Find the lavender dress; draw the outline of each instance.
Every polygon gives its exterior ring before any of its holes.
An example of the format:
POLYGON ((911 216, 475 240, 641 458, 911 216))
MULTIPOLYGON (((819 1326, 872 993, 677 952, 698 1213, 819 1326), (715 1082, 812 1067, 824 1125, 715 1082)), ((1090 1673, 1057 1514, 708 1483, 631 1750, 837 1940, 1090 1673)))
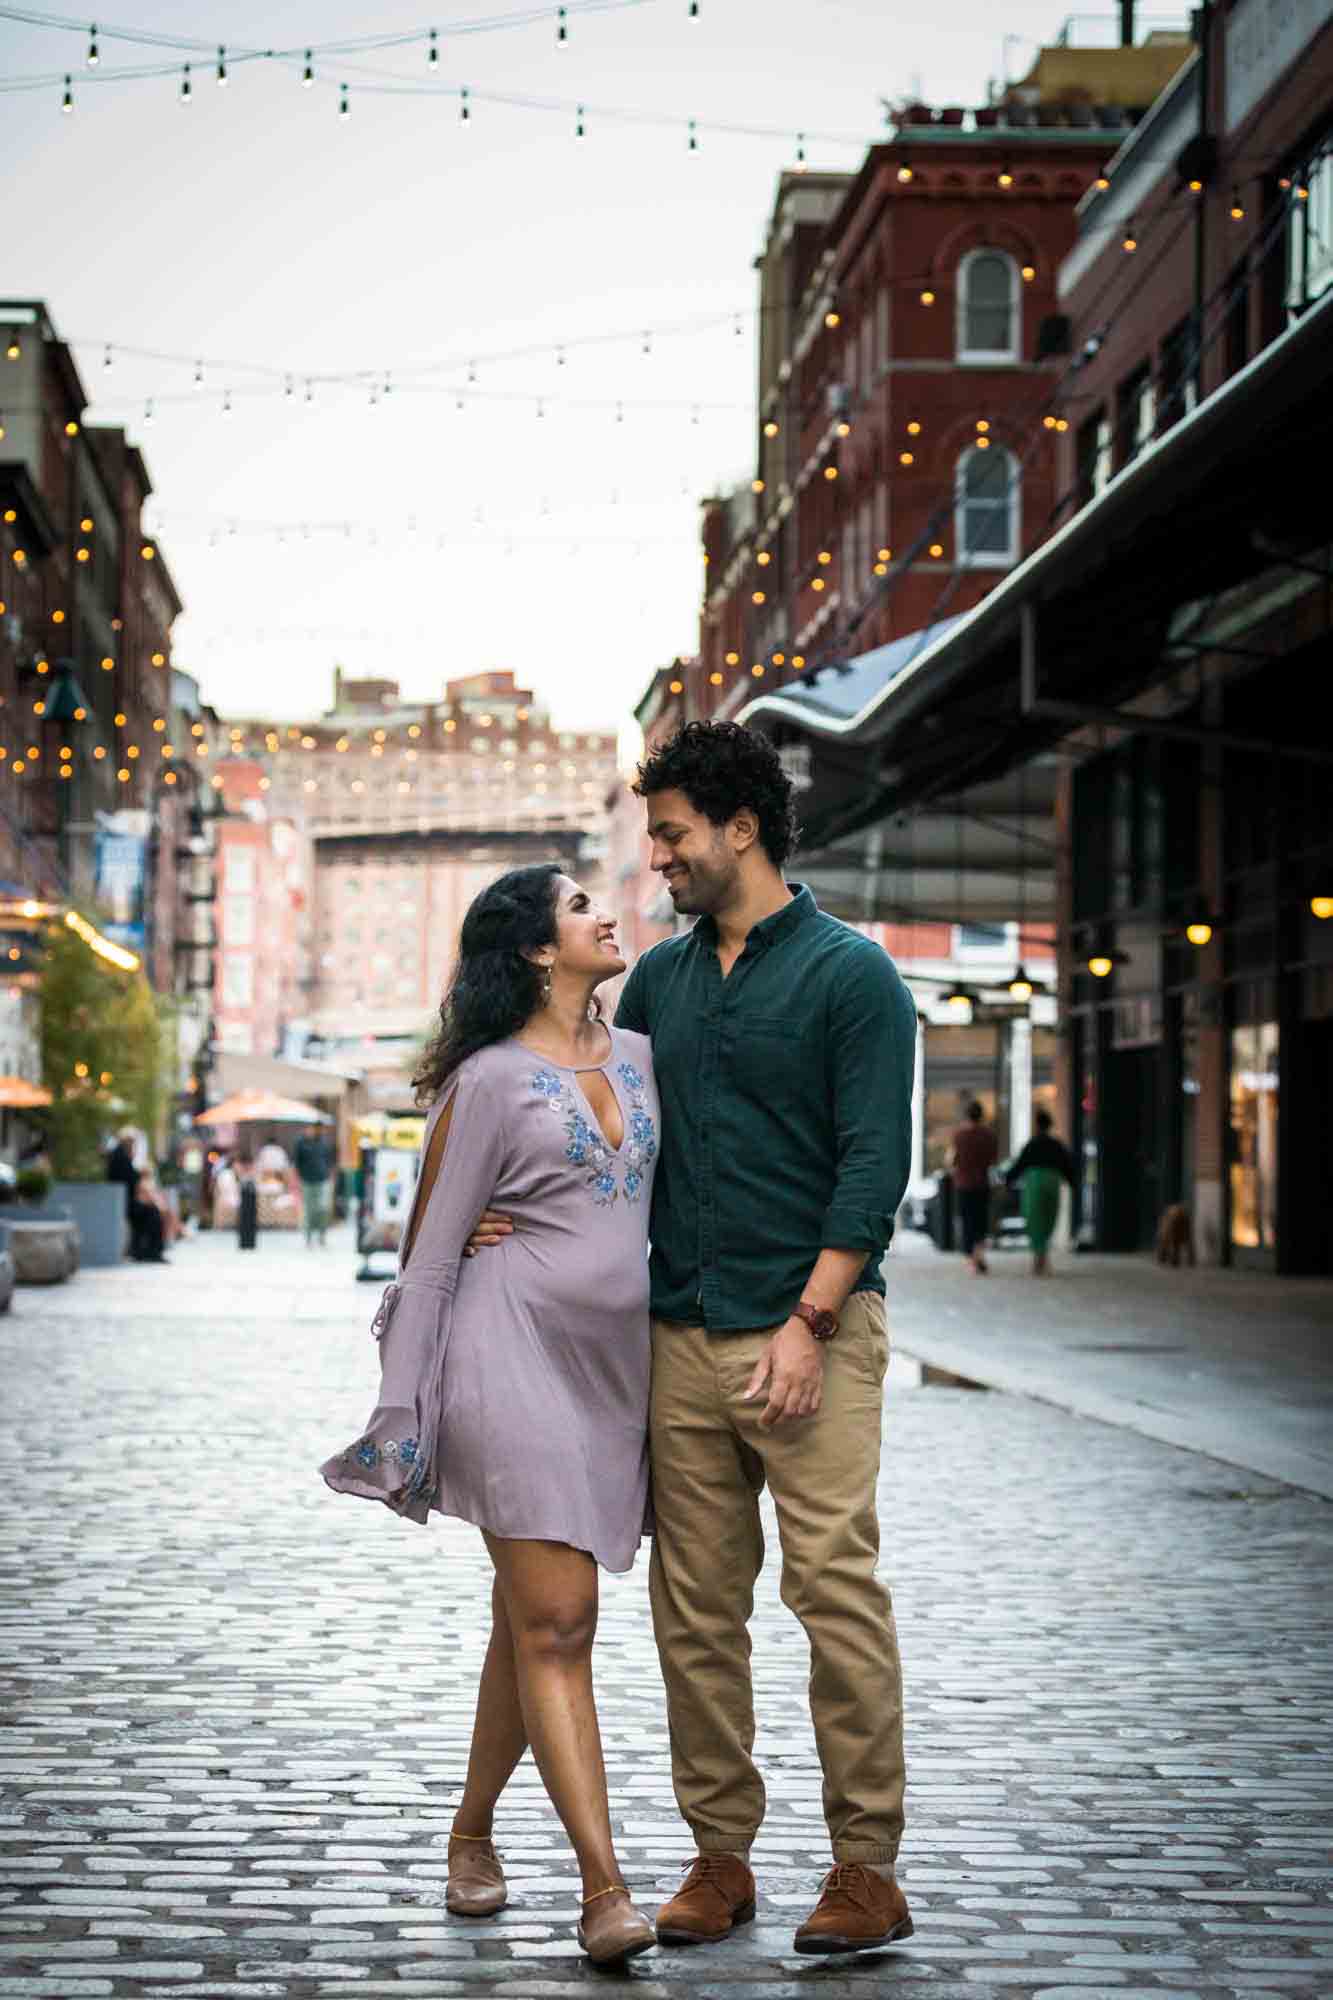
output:
POLYGON ((333 1490, 383 1501, 398 1513, 424 1524, 431 1509, 472 1522, 501 1537, 559 1541, 590 1552, 610 1572, 629 1570, 644 1530, 648 1483, 647 1430, 649 1383, 648 1222, 660 1113, 647 1036, 610 1028, 611 1050, 601 1069, 621 1105, 625 1138, 617 1151, 607 1144, 575 1073, 509 1040, 480 1051, 461 1066, 428 1117, 417 1194, 404 1236, 404 1259, 374 1318, 382 1371, 379 1401, 362 1436, 320 1468, 333 1490), (461 1254, 481 1211, 489 1205, 513 1216, 515 1235, 469 1260, 461 1254), (432 1183, 433 1137, 447 1104, 454 1105, 441 1163, 432 1183))

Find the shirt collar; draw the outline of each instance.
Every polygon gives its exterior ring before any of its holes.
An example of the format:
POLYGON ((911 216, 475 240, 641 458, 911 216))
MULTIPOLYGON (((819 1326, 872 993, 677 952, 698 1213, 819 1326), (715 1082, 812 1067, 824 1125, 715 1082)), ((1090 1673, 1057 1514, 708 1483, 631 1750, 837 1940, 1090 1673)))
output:
MULTIPOLYGON (((782 942, 818 913, 818 907, 808 886, 793 882, 788 884, 791 894, 789 902, 752 927, 746 939, 746 948, 761 950, 782 942)), ((703 914, 697 921, 693 931, 700 941, 716 949, 718 933, 715 919, 709 914, 703 914)))

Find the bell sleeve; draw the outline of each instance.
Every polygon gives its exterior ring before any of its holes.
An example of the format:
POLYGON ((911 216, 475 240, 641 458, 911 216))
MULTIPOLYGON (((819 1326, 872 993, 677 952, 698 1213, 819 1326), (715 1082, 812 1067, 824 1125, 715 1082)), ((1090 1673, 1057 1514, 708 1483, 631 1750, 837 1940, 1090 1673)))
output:
POLYGON ((370 1327, 380 1349, 380 1396, 361 1437, 321 1465, 321 1475, 333 1491, 381 1501, 402 1516, 424 1524, 438 1487, 437 1457, 446 1360, 465 1246, 479 1216, 491 1199, 505 1159, 504 1121, 500 1107, 475 1061, 461 1069, 428 1124, 417 1188, 404 1236, 398 1277, 386 1289, 370 1327))

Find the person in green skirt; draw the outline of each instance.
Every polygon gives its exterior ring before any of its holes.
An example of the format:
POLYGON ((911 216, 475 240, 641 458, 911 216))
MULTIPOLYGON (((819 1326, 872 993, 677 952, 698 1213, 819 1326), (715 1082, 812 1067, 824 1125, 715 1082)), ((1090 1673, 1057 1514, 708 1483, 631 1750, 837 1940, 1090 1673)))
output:
POLYGON ((1007 1186, 1022 1180, 1022 1212, 1029 1243, 1033 1253, 1033 1275, 1049 1275, 1049 1243, 1058 1217, 1061 1179, 1074 1189, 1076 1178, 1074 1159, 1068 1147, 1054 1135, 1052 1116, 1041 1109, 1035 1115, 1036 1130, 1004 1174, 1007 1186))

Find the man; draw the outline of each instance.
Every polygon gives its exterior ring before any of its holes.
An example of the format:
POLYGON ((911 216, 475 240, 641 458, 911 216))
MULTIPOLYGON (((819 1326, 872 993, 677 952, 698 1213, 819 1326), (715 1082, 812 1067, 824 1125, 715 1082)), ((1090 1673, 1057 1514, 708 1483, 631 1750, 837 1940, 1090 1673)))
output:
MULTIPOLYGON (((649 1588, 667 1698, 675 1796, 698 1849, 681 1889, 658 1913, 659 1940, 680 1946, 714 1941, 754 1915, 756 1887, 747 1857, 764 1815, 765 1789, 752 1757, 754 1718, 747 1626, 764 1553, 758 1495, 767 1482, 776 1504, 782 1548, 782 1593, 811 1642, 810 1699, 834 1861, 816 1908, 795 1933, 797 1953, 870 1950, 909 1936, 913 1925, 893 1870, 903 1824, 901 1675, 890 1599, 876 1577, 882 1388, 888 1355, 880 1264, 908 1178, 915 1009, 890 959, 873 943, 819 911, 808 890, 782 877, 795 834, 791 787, 771 744, 736 724, 690 723, 642 765, 635 789, 646 803, 652 867, 663 875, 677 911, 699 922, 645 954, 626 981, 616 1023, 651 1035, 664 1119, 652 1218, 653 1376, 651 1435, 656 1523, 649 1588)), ((473 1243, 499 1240, 504 1219, 487 1214, 473 1243)))
POLYGON ((312 1124, 302 1135, 295 1147, 295 1166, 302 1184, 305 1238, 308 1249, 313 1243, 316 1233, 321 1247, 325 1246, 328 1222, 329 1184, 333 1169, 333 1155, 318 1125, 312 1124))
POLYGON ((106 1179, 124 1186, 130 1240, 129 1255, 136 1261, 166 1263, 164 1222, 161 1211, 154 1203, 144 1200, 140 1193, 141 1171, 134 1161, 139 1133, 129 1125, 118 1132, 116 1144, 106 1158, 106 1179))
POLYGON ((985 1251, 990 1231, 990 1174, 998 1159, 998 1142, 995 1132, 984 1123, 984 1109, 980 1102, 974 1101, 967 1106, 965 1120, 954 1133, 952 1145, 952 1165, 964 1254, 969 1258, 975 1276, 988 1273, 985 1251))

